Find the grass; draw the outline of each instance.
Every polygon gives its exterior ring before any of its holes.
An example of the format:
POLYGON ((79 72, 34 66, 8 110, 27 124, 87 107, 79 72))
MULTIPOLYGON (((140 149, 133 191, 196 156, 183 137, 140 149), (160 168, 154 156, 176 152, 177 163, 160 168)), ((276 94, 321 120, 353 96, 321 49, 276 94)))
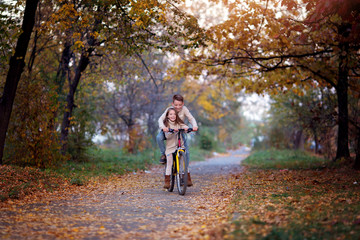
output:
POLYGON ((70 182, 75 185, 84 185, 91 177, 100 177, 105 178, 111 175, 116 174, 121 175, 129 172, 146 169, 153 164, 157 162, 158 157, 156 153, 150 150, 145 151, 137 154, 128 154, 121 149, 107 148, 99 148, 95 149, 90 149, 87 155, 89 156, 88 160, 83 162, 78 162, 70 161, 53 170, 67 179, 70 179, 70 182))
POLYGON ((360 172, 345 166, 338 168, 329 168, 324 166, 326 161, 301 152, 281 151, 272 150, 264 152, 257 152, 244 161, 248 168, 242 174, 237 176, 232 180, 237 190, 231 207, 234 217, 224 233, 224 239, 360 239, 360 189, 360 172))
POLYGON ((251 168, 264 169, 307 169, 322 168, 329 162, 326 159, 310 155, 310 154, 304 151, 284 150, 280 150, 270 149, 272 150, 257 151, 252 154, 246 159, 242 163, 243 165, 251 168))
MULTIPOLYGON (((136 154, 128 154, 121 149, 107 148, 99 148, 97 149, 90 149, 88 154, 89 158, 88 161, 82 162, 68 162, 59 168, 55 169, 56 172, 68 178, 75 179, 83 179, 91 177, 106 177, 113 174, 123 174, 129 172, 148 169, 151 165, 158 164, 160 156, 160 153, 156 150, 149 150, 136 154)), ((197 147, 192 147, 190 152, 191 156, 191 161, 203 161, 209 154, 208 152, 197 147)))
POLYGON ((207 158, 211 156, 211 152, 210 152, 207 150, 202 149, 197 146, 191 146, 190 151, 190 161, 203 161, 207 158))

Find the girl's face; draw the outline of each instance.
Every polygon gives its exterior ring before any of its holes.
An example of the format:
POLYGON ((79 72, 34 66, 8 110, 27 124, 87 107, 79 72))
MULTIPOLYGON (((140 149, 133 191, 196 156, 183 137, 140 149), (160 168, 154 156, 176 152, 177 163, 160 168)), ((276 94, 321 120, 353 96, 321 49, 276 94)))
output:
POLYGON ((175 110, 170 110, 168 113, 168 119, 171 121, 175 121, 176 119, 176 114, 175 110))

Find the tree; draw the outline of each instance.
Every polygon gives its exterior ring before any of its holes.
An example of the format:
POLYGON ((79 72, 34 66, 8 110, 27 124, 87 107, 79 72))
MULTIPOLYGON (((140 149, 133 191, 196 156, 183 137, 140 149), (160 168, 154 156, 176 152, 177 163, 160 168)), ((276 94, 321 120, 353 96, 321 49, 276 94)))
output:
POLYGON ((25 65, 24 61, 33 28, 35 21, 36 11, 38 3, 38 0, 27 0, 24 12, 23 22, 21 27, 22 31, 18 39, 15 50, 14 55, 10 59, 9 68, 4 88, 3 93, 0 99, 0 162, 2 165, 2 160, 6 136, 7 131, 12 110, 13 103, 15 98, 17 87, 21 77, 25 65))
POLYGON ((280 94, 293 86, 301 86, 305 88, 317 87, 321 88, 326 87, 333 88, 336 92, 338 104, 338 134, 336 158, 349 157, 348 136, 348 96, 349 82, 356 76, 359 69, 359 57, 357 53, 360 47, 359 36, 359 23, 360 16, 359 1, 340 1, 334 0, 302 1, 288 0, 280 1, 265 0, 256 2, 252 1, 222 1, 228 8, 228 18, 221 23, 209 29, 208 34, 214 39, 211 47, 201 52, 194 51, 189 61, 202 63, 208 66, 215 66, 213 72, 221 75, 228 79, 228 83, 237 88, 245 88, 249 91, 258 93, 267 92, 271 94, 280 94), (317 80, 317 85, 314 85, 313 79, 317 80))
POLYGON ((205 148, 210 148, 217 142, 223 147, 232 147, 239 143, 233 140, 236 133, 241 124, 241 115, 239 110, 241 106, 241 100, 239 100, 243 93, 231 87, 223 80, 221 75, 214 74, 211 68, 205 69, 195 67, 192 71, 188 71, 190 66, 177 65, 173 66, 168 72, 168 78, 176 82, 178 89, 174 89, 176 93, 180 92, 184 96, 186 105, 191 111, 201 128, 199 134, 204 143, 205 148))
POLYGON ((202 41, 202 31, 198 27, 195 19, 181 11, 177 6, 176 1, 168 1, 164 2, 156 1, 122 1, 110 0, 108 1, 75 1, 76 4, 65 1, 60 4, 59 11, 53 19, 53 23, 61 20, 60 28, 63 28, 65 33, 64 40, 63 51, 58 74, 58 83, 64 83, 63 77, 67 79, 68 84, 67 88, 68 90, 65 109, 61 126, 61 140, 63 144, 63 152, 66 152, 66 145, 72 113, 75 106, 74 95, 82 75, 94 57, 99 56, 103 56, 117 50, 124 55, 129 55, 138 54, 147 49, 154 48, 159 48, 165 50, 172 50, 176 49, 180 46, 186 48, 198 46, 202 41))
MULTIPOLYGON (((320 153, 320 142, 323 150, 325 150, 329 157, 331 150, 328 146, 329 141, 328 137, 336 124, 336 118, 337 114, 335 109, 336 101, 332 93, 327 88, 323 89, 310 89, 306 91, 302 89, 295 88, 284 94, 273 96, 273 100, 271 112, 272 114, 272 121, 269 122, 270 128, 276 127, 277 131, 275 134, 283 131, 288 137, 285 141, 296 149, 299 147, 299 140, 304 134, 303 138, 309 138, 315 142, 315 153, 320 153), (293 93, 297 91, 297 95, 293 93)), ((275 142, 272 138, 269 142, 275 142)))
MULTIPOLYGON (((187 48, 196 47, 203 42, 204 36, 198 26, 195 18, 180 10, 178 1, 120 1, 116 0, 96 1, 53 1, 49 0, 41 2, 48 15, 37 14, 40 23, 33 35, 33 47, 28 58, 26 58, 29 73, 33 71, 37 74, 41 73, 44 78, 44 90, 52 88, 53 75, 56 75, 55 83, 58 85, 56 89, 58 96, 45 96, 57 99, 54 103, 57 109, 52 112, 53 116, 46 125, 55 131, 59 128, 58 118, 62 113, 61 130, 61 137, 63 145, 63 152, 65 152, 67 140, 73 117, 73 113, 75 106, 75 95, 81 80, 85 74, 91 74, 91 71, 87 71, 96 58, 103 57, 116 52, 126 55, 137 55, 148 49, 157 48, 167 51, 174 51, 179 48, 187 48), (42 55, 49 65, 42 64, 36 65, 37 54, 44 48, 48 50, 42 55), (51 69, 56 61, 55 57, 58 57, 59 66, 57 70, 51 69), (43 45, 39 46, 40 41, 43 45)), ((3 54, 10 42, 3 41, 0 45, 3 54)), ((1 15, 1 21, 8 23, 7 15, 1 15)), ((3 146, 5 142, 6 133, 2 131, 4 137, 3 146)), ((6 92, 9 86, 6 84, 6 92)), ((7 57, 2 55, 2 59, 7 57)))
POLYGON ((164 108, 164 104, 166 91, 166 82, 163 80, 167 66, 166 67, 165 55, 155 52, 147 52, 142 55, 137 55, 130 57, 124 57, 117 55, 112 56, 110 62, 112 71, 107 74, 101 76, 107 79, 100 91, 101 101, 99 105, 98 114, 104 116, 104 120, 101 123, 103 133, 110 132, 113 138, 115 135, 122 136, 126 136, 125 147, 127 151, 133 153, 144 147, 144 135, 142 131, 147 130, 149 134, 154 140, 157 133, 157 116, 160 116, 162 108, 164 108))

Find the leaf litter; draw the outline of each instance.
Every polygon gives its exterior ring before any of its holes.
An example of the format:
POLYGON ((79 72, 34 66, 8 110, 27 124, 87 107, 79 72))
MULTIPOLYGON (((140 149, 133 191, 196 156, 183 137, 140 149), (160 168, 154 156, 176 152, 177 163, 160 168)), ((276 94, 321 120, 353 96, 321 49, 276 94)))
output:
POLYGON ((0 219, 0 238, 5 239, 52 239, 56 238, 77 239, 93 238, 100 239, 167 239, 171 238, 178 239, 202 239, 211 238, 207 231, 227 223, 227 207, 230 203, 234 190, 228 183, 229 175, 213 175, 209 176, 192 174, 194 187, 188 188, 185 196, 178 195, 176 188, 171 193, 162 189, 163 181, 163 167, 157 166, 146 172, 140 171, 135 174, 131 173, 121 176, 115 175, 105 179, 94 178, 85 185, 81 186, 76 186, 64 181, 57 190, 51 192, 45 191, 38 191, 18 199, 9 199, 0 203, 1 214, 0 219))
POLYGON ((347 169, 292 170, 262 170, 240 169, 219 174, 192 173, 194 186, 189 188, 185 196, 178 195, 175 188, 171 194, 163 189, 163 167, 157 166, 148 171, 141 171, 124 175, 113 175, 107 179, 95 178, 82 186, 76 186, 66 182, 58 182, 59 187, 51 192, 45 189, 23 197, 9 199, 0 203, 0 239, 9 239, 139 239, 257 239, 269 236, 280 229, 291 231, 300 226, 300 237, 314 236, 322 238, 330 236, 329 239, 357 239, 360 235, 360 208, 358 199, 360 199, 360 172, 347 169))

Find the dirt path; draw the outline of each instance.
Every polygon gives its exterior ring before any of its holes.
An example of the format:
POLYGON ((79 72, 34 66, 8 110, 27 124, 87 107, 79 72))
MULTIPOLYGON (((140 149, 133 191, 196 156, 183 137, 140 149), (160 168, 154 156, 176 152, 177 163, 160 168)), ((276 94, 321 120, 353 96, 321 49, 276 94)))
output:
POLYGON ((249 153, 243 148, 224 155, 215 157, 204 162, 191 163, 191 170, 194 186, 188 189, 185 196, 179 196, 176 189, 172 194, 162 189, 163 182, 162 167, 158 166, 149 171, 130 174, 103 182, 95 182, 87 186, 76 188, 76 192, 68 193, 63 192, 47 195, 43 198, 28 199, 24 201, 11 201, 1 209, 0 222, 0 239, 172 239, 198 239, 206 237, 210 230, 221 225, 227 221, 227 208, 233 191, 231 181, 235 181, 233 176, 241 172, 240 161, 249 153))

